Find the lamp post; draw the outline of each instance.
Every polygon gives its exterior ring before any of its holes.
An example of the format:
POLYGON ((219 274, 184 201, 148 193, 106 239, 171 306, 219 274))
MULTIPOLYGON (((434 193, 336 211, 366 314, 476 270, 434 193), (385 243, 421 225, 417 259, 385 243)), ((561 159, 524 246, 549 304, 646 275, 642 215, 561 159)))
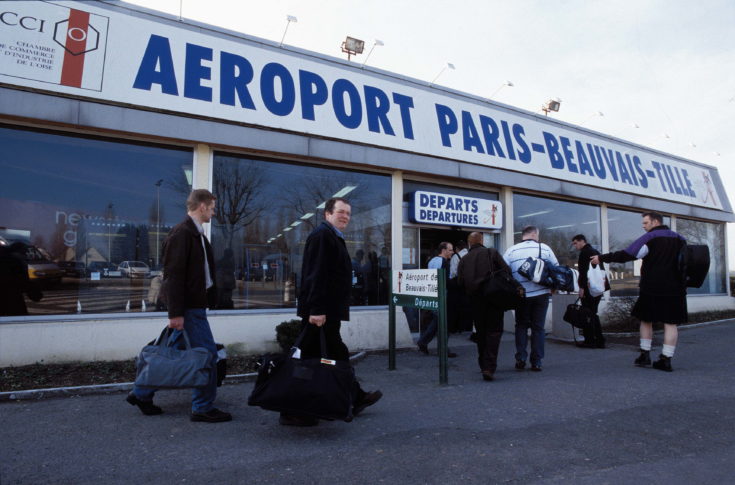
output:
POLYGON ((514 85, 510 80, 506 81, 502 84, 492 93, 488 99, 492 99, 500 90, 507 86, 508 87, 514 87, 514 85))
POLYGON ((283 34, 282 39, 278 47, 282 47, 289 26, 291 22, 295 22, 294 23, 298 22, 298 21, 297 17, 291 15, 287 15, 287 24, 283 34))
POLYGON ((451 63, 447 62, 446 64, 430 83, 432 86, 435 82, 441 75, 446 69, 455 70, 455 66, 451 63))
POLYGON ((160 187, 163 182, 163 179, 159 179, 155 184, 156 188, 157 209, 156 230, 156 269, 159 265, 159 246, 160 224, 160 187))
POLYGON ((111 227, 112 211, 114 204, 110 203, 109 203, 107 207, 108 211, 108 215, 107 219, 108 225, 108 263, 112 263, 111 252, 111 227))
POLYGON ((375 46, 384 46, 384 44, 381 40, 377 39, 375 39, 373 44, 361 67, 362 68, 366 67, 365 66, 367 61, 372 53, 375 46))

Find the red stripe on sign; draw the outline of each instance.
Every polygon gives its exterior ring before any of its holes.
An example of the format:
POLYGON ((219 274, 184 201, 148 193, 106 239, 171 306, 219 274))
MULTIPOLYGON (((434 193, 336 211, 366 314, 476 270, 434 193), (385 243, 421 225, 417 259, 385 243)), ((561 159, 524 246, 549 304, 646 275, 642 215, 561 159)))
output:
POLYGON ((66 48, 62 69, 61 84, 74 87, 81 87, 84 67, 84 60, 87 41, 90 13, 71 9, 69 18, 65 44, 66 48), (76 55, 72 53, 81 53, 76 55))

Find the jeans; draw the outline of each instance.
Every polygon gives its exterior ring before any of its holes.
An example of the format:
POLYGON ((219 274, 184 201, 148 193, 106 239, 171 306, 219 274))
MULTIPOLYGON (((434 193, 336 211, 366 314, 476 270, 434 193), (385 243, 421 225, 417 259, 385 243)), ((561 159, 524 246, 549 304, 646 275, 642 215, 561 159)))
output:
MULTIPOLYGON (((207 318, 205 309, 187 309, 184 315, 184 328, 188 335, 191 346, 205 348, 210 351, 212 369, 207 387, 192 389, 192 412, 199 413, 205 413, 212 409, 217 391, 217 375, 216 370, 217 350, 207 318)), ((134 395, 142 401, 152 401, 156 389, 140 388, 135 386, 133 390, 134 395)), ((174 330, 169 338, 168 346, 185 346, 181 331, 174 330)))
POLYGON ((544 329, 545 320, 550 298, 550 294, 543 294, 537 296, 525 298, 521 306, 515 312, 515 336, 516 352, 515 356, 516 360, 524 361, 528 358, 527 347, 528 338, 527 331, 529 327, 531 330, 531 351, 530 358, 532 365, 541 366, 544 355, 545 332, 544 329))
POLYGON ((438 312, 430 311, 423 311, 421 321, 422 325, 426 324, 421 333, 417 342, 417 346, 427 346, 435 337, 438 331, 438 312))

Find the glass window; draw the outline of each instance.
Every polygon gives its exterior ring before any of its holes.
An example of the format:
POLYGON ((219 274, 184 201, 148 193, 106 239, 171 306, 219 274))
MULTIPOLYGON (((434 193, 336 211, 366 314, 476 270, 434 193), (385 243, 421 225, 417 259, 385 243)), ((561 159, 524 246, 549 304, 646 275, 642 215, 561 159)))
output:
POLYGON ((578 234, 583 234, 589 244, 600 250, 601 239, 600 208, 596 206, 544 198, 517 193, 513 195, 514 233, 514 243, 520 242, 523 228, 529 226, 537 226, 540 230, 540 241, 550 246, 560 263, 572 267, 576 267, 578 260, 578 252, 571 245, 572 238, 578 234))
POLYGON ((725 225, 678 218, 676 222, 677 232, 686 238, 688 244, 704 244, 708 246, 710 251, 710 268, 707 276, 701 288, 687 288, 687 294, 703 294, 726 293, 725 242, 725 225))
POLYGON ((308 234, 324 220, 323 205, 330 197, 341 196, 351 201, 352 217, 344 236, 353 264, 352 305, 380 305, 388 303, 391 246, 390 211, 391 180, 389 176, 271 161, 217 153, 214 158, 213 191, 217 198, 216 213, 212 223, 212 241, 217 264, 218 308, 228 309, 295 307, 304 245, 308 234))
MULTIPOLYGON (((609 208, 608 215, 609 248, 610 252, 623 250, 644 234, 642 227, 642 211, 638 212, 609 208)), ((611 280, 611 296, 634 296, 638 294, 641 260, 624 263, 609 263, 608 268, 611 280)), ((664 216, 664 224, 670 227, 671 221, 670 216, 664 216)))
POLYGON ((26 254, 30 278, 43 288, 44 298, 38 302, 26 301, 30 314, 106 313, 155 309, 160 278, 160 246, 169 229, 184 217, 186 198, 191 189, 192 152, 189 150, 13 128, 0 125, 0 174, 0 237, 8 242, 21 242, 27 245, 26 254))

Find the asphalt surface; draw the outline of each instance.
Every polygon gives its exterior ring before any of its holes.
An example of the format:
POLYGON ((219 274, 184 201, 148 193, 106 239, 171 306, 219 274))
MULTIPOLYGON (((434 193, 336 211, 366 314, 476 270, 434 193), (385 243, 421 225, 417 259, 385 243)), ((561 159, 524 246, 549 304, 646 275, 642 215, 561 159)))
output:
MULTIPOLYGON (((634 367, 635 347, 617 343, 604 350, 580 349, 566 343, 548 341, 543 372, 514 371, 512 335, 506 335, 501 345, 500 367, 493 382, 482 381, 476 362, 476 351, 465 336, 453 336, 449 346, 461 355, 450 361, 449 386, 439 386, 438 358, 408 351, 398 353, 396 371, 387 371, 387 355, 373 353, 355 366, 365 389, 381 388, 385 397, 350 423, 324 421, 312 429, 279 426, 276 414, 246 405, 252 382, 221 387, 217 405, 235 415, 231 423, 210 424, 189 422, 189 392, 181 391, 160 392, 155 401, 165 409, 164 415, 147 417, 125 402, 122 393, 0 403, 0 484, 115 484, 119 483, 268 484, 482 483, 563 484, 733 484, 735 473, 735 381, 732 362, 735 319, 722 324, 682 330, 672 373, 634 367)), ((658 355, 660 335, 654 353, 658 355)))

